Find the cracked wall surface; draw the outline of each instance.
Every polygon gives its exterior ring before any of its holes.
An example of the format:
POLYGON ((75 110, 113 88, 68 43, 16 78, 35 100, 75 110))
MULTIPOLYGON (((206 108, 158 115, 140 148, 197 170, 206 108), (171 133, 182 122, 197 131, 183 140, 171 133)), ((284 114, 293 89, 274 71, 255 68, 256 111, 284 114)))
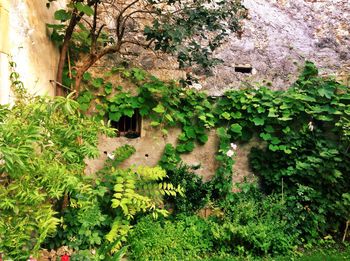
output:
POLYGON ((4 104, 12 102, 13 98, 10 88, 8 61, 14 61, 17 65, 16 70, 19 74, 21 79, 24 83, 25 88, 31 93, 37 95, 55 95, 54 86, 50 84, 49 80, 55 79, 59 52, 57 47, 53 44, 50 38, 46 23, 54 23, 53 17, 54 11, 65 6, 65 0, 57 1, 51 4, 51 9, 46 8, 45 1, 21 0, 13 0, 9 1, 1 0, 2 3, 8 2, 6 6, 8 17, 5 27, 8 33, 4 34, 4 28, 2 28, 0 41, 7 46, 6 50, 1 50, 1 71, 0 102, 4 104))
MULTIPOLYGON (((244 4, 249 11, 249 16, 244 25, 244 32, 240 39, 235 35, 231 35, 228 40, 215 54, 225 62, 213 69, 213 75, 206 77, 200 77, 203 88, 210 95, 222 95, 225 90, 258 84, 266 85, 273 89, 287 89, 296 79, 305 61, 309 60, 315 62, 323 75, 334 75, 348 84, 350 69, 350 1, 344 0, 243 0, 244 4), (250 73, 235 72, 237 66, 251 69, 250 73)), ((166 143, 169 142, 175 145, 178 130, 170 130, 168 140, 164 140, 158 132, 149 128, 146 135, 133 142, 122 137, 118 141, 102 140, 101 149, 113 145, 110 149, 116 149, 116 144, 121 145, 126 143, 135 145, 138 152, 123 164, 127 166, 133 164, 144 164, 155 165, 159 159, 166 143), (149 157, 145 158, 146 150, 149 157)), ((216 167, 215 154, 218 142, 215 132, 211 131, 208 143, 204 146, 197 146, 193 152, 182 156, 185 162, 202 167, 196 172, 207 180, 214 174, 216 167)), ((135 62, 163 80, 185 77, 185 72, 177 69, 175 59, 168 57, 157 59, 149 53, 145 53, 135 62)), ((255 140, 247 144, 239 144, 235 160, 233 182, 238 183, 243 181, 245 177, 253 179, 248 160, 248 155, 252 146, 262 146, 255 140)), ((104 156, 94 162, 102 165, 104 156)))
POLYGON ((301 68, 306 60, 313 61, 320 69, 320 73, 324 75, 333 75, 348 84, 350 69, 350 1, 346 0, 243 0, 244 5, 249 11, 249 15, 244 24, 244 31, 240 39, 233 35, 216 53, 217 57, 225 61, 213 70, 213 75, 203 80, 202 84, 209 93, 215 95, 221 95, 225 90, 244 86, 250 86, 258 83, 268 86, 273 89, 286 89, 294 82, 301 68), (235 66, 239 64, 250 64, 254 70, 251 74, 235 73, 235 66))
MULTIPOLYGON (((349 85, 350 61, 350 1, 346 0, 242 0, 249 12, 249 17, 244 23, 244 31, 240 38, 232 34, 225 44, 218 49, 215 55, 223 60, 223 64, 217 66, 209 76, 199 75, 201 86, 211 95, 221 95, 225 90, 258 84, 266 85, 273 89, 286 89, 294 82, 306 60, 314 61, 320 69, 321 74, 332 75, 349 85), (246 73, 238 72, 236 67, 249 68, 246 73)), ((7 54, 11 54, 18 67, 18 71, 27 88, 34 94, 54 94, 54 88, 48 81, 55 78, 58 56, 58 51, 49 38, 45 24, 53 22, 53 14, 56 9, 64 7, 65 1, 54 2, 51 8, 47 9, 43 1, 21 0, 0 0, 0 4, 6 2, 6 13, 2 12, 0 16, 9 15, 6 38, 2 26, 1 41, 8 41, 5 49, 1 47, 0 61, 1 71, 0 102, 6 103, 11 100, 8 77, 7 65, 8 61, 7 54)), ((129 144, 135 146, 137 152, 123 164, 124 168, 133 164, 156 165, 162 153, 166 143, 175 144, 179 130, 173 129, 169 131, 168 137, 163 137, 161 133, 152 128, 145 120, 141 137, 136 139, 101 137, 99 147, 102 155, 97 159, 88 160, 87 173, 92 173, 101 168, 106 157, 105 151, 111 152, 118 146, 129 144)), ((196 172, 207 180, 214 174, 216 167, 215 155, 218 141, 214 131, 210 131, 208 143, 203 146, 197 146, 193 152, 182 156, 186 163, 201 166, 196 172)), ((157 59, 149 53, 143 53, 135 62, 136 66, 141 66, 163 80, 185 78, 186 72, 178 69, 176 61, 173 57, 164 57, 157 59)), ((250 148, 254 145, 259 145, 257 141, 249 144, 238 145, 233 181, 238 183, 251 174, 247 158, 250 148)), ((106 65, 113 65, 113 56, 109 56, 106 65)))

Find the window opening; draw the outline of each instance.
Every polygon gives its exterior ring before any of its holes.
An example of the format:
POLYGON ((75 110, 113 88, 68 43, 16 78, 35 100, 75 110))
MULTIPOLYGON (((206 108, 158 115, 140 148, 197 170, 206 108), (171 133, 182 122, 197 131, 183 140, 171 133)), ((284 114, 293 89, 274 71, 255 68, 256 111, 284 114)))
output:
POLYGON ((235 72, 238 72, 247 74, 251 74, 252 73, 252 69, 254 68, 247 66, 235 66, 235 72))
POLYGON ((126 116, 122 116, 119 121, 111 121, 111 126, 116 129, 118 130, 118 137, 123 136, 129 138, 137 138, 141 136, 141 115, 140 115, 138 110, 135 110, 133 115, 130 117, 126 116))

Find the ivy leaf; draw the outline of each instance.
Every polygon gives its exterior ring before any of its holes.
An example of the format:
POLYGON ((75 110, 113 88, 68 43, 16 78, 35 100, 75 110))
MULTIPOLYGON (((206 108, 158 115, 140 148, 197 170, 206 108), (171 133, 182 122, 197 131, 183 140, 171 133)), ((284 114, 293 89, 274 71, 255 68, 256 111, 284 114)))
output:
POLYGON ((219 138, 227 138, 228 135, 227 134, 225 128, 221 127, 217 129, 217 134, 219 138))
POLYGON ((268 133, 261 133, 260 136, 263 140, 267 141, 271 139, 273 137, 268 133))
POLYGON ((76 7, 78 11, 82 12, 87 15, 90 16, 92 16, 94 14, 94 10, 91 7, 80 2, 79 2, 77 3, 76 3, 75 7, 76 7))
POLYGON ((272 144, 276 145, 280 143, 282 141, 280 139, 276 137, 272 137, 271 142, 272 144))
POLYGON ((242 129, 241 125, 237 124, 239 123, 234 123, 233 125, 232 123, 230 130, 235 133, 240 134, 242 133, 242 129))
POLYGON ((228 120, 230 120, 231 119, 231 115, 227 112, 223 112, 220 116, 225 119, 228 120))
POLYGON ((142 70, 138 68, 133 68, 132 71, 133 76, 137 81, 141 81, 144 80, 145 76, 145 72, 142 70))
POLYGON ((90 73, 89 72, 85 72, 83 75, 83 80, 88 81, 92 80, 90 79, 92 78, 90 73))
POLYGON ((110 82, 106 84, 104 88, 105 92, 107 95, 111 94, 113 88, 112 83, 110 83, 110 82))
POLYGON ((144 107, 145 108, 141 108, 139 111, 139 112, 141 116, 145 116, 145 115, 149 114, 149 109, 144 107))
POLYGON ((187 152, 189 152, 193 151, 194 147, 195 147, 194 142, 190 141, 191 142, 187 142, 185 145, 185 148, 187 152))
POLYGON ((90 105, 89 103, 80 103, 80 109, 83 111, 87 111, 89 109, 90 105))
POLYGON ((242 116, 241 112, 237 111, 238 112, 235 112, 231 114, 232 116, 232 118, 237 119, 241 119, 242 117, 242 116))
POLYGON ((183 128, 185 132, 187 137, 191 138, 195 138, 196 137, 195 130, 193 127, 189 126, 184 126, 184 128, 183 128))
POLYGON ((164 107, 160 102, 156 107, 151 110, 155 111, 157 113, 161 114, 165 112, 165 108, 164 107))
POLYGON ((329 99, 331 99, 332 95, 333 97, 334 92, 333 88, 331 88, 326 86, 322 88, 320 88, 317 90, 319 94, 321 97, 325 97, 329 99))
POLYGON ((109 109, 111 112, 115 112, 119 111, 119 106, 118 106, 114 104, 112 104, 109 108, 109 109))
POLYGON ((169 122, 174 122, 174 121, 171 115, 170 114, 166 114, 165 117, 169 122))
POLYGON ((121 116, 122 116, 120 112, 111 112, 110 114, 109 112, 109 116, 108 118, 113 121, 119 121, 121 116))
POLYGON ((285 115, 282 117, 278 118, 278 120, 284 121, 288 121, 292 120, 292 118, 285 115))
POLYGON ((124 115, 125 115, 131 118, 133 116, 134 112, 134 110, 129 108, 127 108, 123 110, 124 115))
POLYGON ((279 148, 279 146, 274 145, 270 144, 269 147, 270 150, 273 151, 277 151, 279 148))
POLYGON ((253 118, 253 120, 252 120, 256 126, 260 126, 264 125, 265 120, 263 118, 259 118, 255 117, 257 118, 253 118))
POLYGON ((69 20, 71 18, 71 14, 65 10, 63 9, 59 9, 61 10, 57 10, 54 14, 54 17, 56 20, 65 21, 69 20))
POLYGON ((181 144, 176 147, 176 151, 180 153, 186 152, 185 144, 181 144))
POLYGON ((274 132, 274 128, 270 125, 269 125, 265 127, 264 130, 269 133, 273 133, 274 132))
POLYGON ((99 88, 103 85, 104 81, 102 78, 95 78, 94 80, 93 78, 92 84, 95 88, 99 88))
POLYGON ((160 123, 156 121, 152 121, 150 124, 151 126, 156 127, 156 126, 160 125, 160 123))
POLYGON ((208 135, 204 134, 205 135, 200 135, 196 138, 201 142, 199 143, 205 144, 208 140, 208 135))
POLYGON ((164 133, 162 134, 166 136, 167 134, 168 136, 168 130, 166 129, 162 129, 161 132, 164 133))

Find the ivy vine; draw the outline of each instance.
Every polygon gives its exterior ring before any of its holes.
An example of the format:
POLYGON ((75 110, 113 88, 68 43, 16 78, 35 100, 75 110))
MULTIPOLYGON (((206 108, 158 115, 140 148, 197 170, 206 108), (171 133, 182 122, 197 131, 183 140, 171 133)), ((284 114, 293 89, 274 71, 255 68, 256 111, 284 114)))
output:
MULTIPOLYGON (((231 183, 233 159, 232 142, 247 142, 253 137, 257 137, 267 146, 263 149, 254 149, 251 154, 251 164, 255 173, 261 176, 262 183, 267 192, 291 192, 302 195, 298 201, 301 209, 310 208, 309 203, 313 202, 318 207, 322 205, 322 211, 328 215, 332 211, 336 211, 337 220, 345 220, 350 214, 342 202, 342 195, 346 197, 350 182, 348 165, 349 159, 348 152, 349 142, 347 129, 350 112, 349 106, 350 96, 348 88, 329 78, 318 77, 318 70, 311 62, 307 62, 304 70, 297 81, 287 91, 274 91, 264 87, 228 91, 221 97, 214 99, 203 93, 174 82, 164 82, 139 69, 114 68, 111 73, 117 73, 134 84, 137 89, 137 94, 133 95, 119 86, 114 87, 112 82, 105 82, 102 78, 94 79, 89 74, 85 75, 87 89, 78 98, 82 111, 95 108, 96 116, 102 119, 107 118, 116 122, 123 116, 131 117, 137 109, 143 117, 150 118, 152 126, 159 129, 167 136, 169 127, 179 126, 181 130, 175 152, 179 154, 191 152, 197 144, 205 144, 208 139, 208 129, 216 128, 220 143, 216 158, 220 164, 212 181, 212 195, 216 198, 225 197, 232 189, 231 183), (336 188, 334 192, 320 188, 323 183, 336 188), (318 191, 311 198, 304 195, 314 190, 318 191), (281 191, 281 182, 284 182, 285 191, 281 191), (332 200, 337 202, 337 208, 332 200), (327 200, 321 199, 326 196, 327 200)), ((324 225, 318 228, 320 232, 329 227, 323 220, 317 220, 324 225)))

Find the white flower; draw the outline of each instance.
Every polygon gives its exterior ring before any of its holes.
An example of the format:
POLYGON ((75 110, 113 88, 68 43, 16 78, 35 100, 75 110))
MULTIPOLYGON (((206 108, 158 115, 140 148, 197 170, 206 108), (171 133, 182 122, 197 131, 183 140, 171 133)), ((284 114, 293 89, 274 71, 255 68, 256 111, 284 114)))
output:
POLYGON ((236 151, 237 149, 237 144, 233 143, 230 144, 230 145, 232 149, 232 150, 236 151))
POLYGON ((107 157, 112 160, 116 159, 115 158, 115 155, 112 153, 107 153, 107 157))
POLYGON ((202 85, 199 83, 194 83, 189 86, 189 87, 197 90, 201 90, 202 89, 202 85))
POLYGON ((313 131, 314 130, 314 126, 311 120, 308 124, 308 127, 310 131, 313 131))
POLYGON ((234 151, 232 150, 228 150, 226 153, 226 154, 228 157, 232 157, 234 155, 234 151))

